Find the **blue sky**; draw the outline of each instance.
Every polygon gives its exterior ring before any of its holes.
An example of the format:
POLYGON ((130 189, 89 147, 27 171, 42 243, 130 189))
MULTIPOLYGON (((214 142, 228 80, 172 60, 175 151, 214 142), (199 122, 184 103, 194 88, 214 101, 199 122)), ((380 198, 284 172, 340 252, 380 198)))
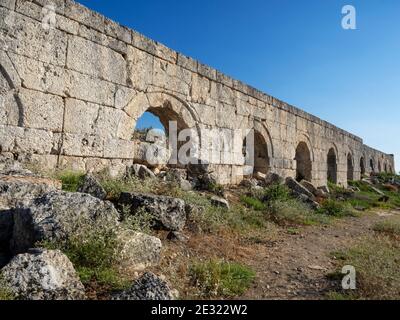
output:
POLYGON ((322 0, 205 0, 201 1, 187 0, 158 0, 136 1, 119 0, 107 1, 81 0, 79 2, 122 24, 132 28, 155 40, 211 66, 231 76, 324 119, 363 138, 366 144, 388 153, 395 153, 397 157, 397 170, 400 171, 400 110, 398 106, 400 99, 400 0, 360 0, 356 1, 322 0), (341 28, 342 7, 349 4, 357 9, 357 30, 345 30, 341 28))

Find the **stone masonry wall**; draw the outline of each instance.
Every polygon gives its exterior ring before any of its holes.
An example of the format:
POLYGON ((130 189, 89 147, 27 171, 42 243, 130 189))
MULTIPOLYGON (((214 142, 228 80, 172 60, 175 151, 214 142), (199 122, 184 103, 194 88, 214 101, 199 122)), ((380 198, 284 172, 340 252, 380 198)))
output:
MULTIPOLYGON (((318 185, 326 185, 328 167, 327 156, 332 147, 336 155, 337 183, 347 185, 349 153, 355 180, 360 178, 362 159, 365 163, 365 174, 371 173, 371 160, 375 171, 394 171, 394 157, 365 146, 361 139, 320 119, 229 77, 215 70, 124 27, 70 0, 0 0, 0 152, 52 169, 57 167, 88 171, 110 168, 112 174, 119 174, 129 165, 141 157, 141 145, 131 139, 138 118, 148 109, 162 118, 176 120, 181 127, 194 127, 201 136, 207 134, 205 129, 228 130, 253 128, 264 140, 259 147, 268 152, 270 170, 285 176, 296 176, 296 148, 301 141, 307 144, 312 162, 312 182, 318 185), (56 13, 49 18, 49 4, 54 4, 56 13), (48 21, 54 23, 54 28, 45 28, 48 21)), ((243 156, 231 150, 220 153, 224 161, 213 160, 211 165, 221 184, 238 183, 243 179, 243 156)))

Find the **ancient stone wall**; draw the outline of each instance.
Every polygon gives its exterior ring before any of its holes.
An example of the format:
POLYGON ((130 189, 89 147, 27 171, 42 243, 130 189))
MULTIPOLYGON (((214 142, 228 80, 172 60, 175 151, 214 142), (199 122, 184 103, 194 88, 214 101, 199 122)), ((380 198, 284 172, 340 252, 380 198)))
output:
MULTIPOLYGON (((287 176, 303 176, 318 185, 325 185, 329 173, 338 184, 347 185, 347 178, 359 179, 361 172, 394 171, 394 157, 364 146, 361 139, 320 119, 229 77, 212 68, 172 50, 108 19, 70 0, 0 0, 0 152, 51 168, 57 167, 88 171, 110 168, 113 174, 118 174, 135 161, 143 158, 143 147, 131 137, 138 119, 147 109, 159 116, 162 121, 177 120, 179 128, 194 128, 200 136, 210 134, 207 129, 226 131, 238 129, 255 129, 258 152, 269 155, 265 160, 268 170, 287 176)), ((239 183, 243 177, 243 153, 228 148, 210 161, 219 183, 239 183)))

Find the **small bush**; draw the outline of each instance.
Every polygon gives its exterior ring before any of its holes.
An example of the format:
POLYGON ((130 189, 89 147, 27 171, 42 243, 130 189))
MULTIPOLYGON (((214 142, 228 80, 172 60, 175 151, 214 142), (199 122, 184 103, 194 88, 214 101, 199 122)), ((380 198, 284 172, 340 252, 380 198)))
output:
POLYGON ((67 241, 56 241, 39 243, 38 246, 44 247, 50 249, 57 249, 62 251, 70 260, 73 264, 83 284, 87 285, 93 282, 100 285, 108 287, 111 289, 118 289, 125 286, 126 283, 117 270, 117 254, 120 243, 117 240, 116 234, 111 230, 94 230, 88 231, 85 237, 79 236, 71 236, 67 241))
POLYGON ((264 210, 266 207, 266 205, 261 201, 259 199, 247 196, 242 196, 241 198, 241 202, 247 206, 247 207, 252 208, 255 210, 260 211, 264 210))
POLYGON ((276 184, 269 187, 264 190, 263 199, 263 201, 267 202, 280 201, 285 201, 290 199, 290 191, 288 187, 284 185, 276 184))
POLYGON ((223 197, 224 195, 225 190, 224 186, 221 185, 216 183, 209 183, 207 189, 209 191, 215 194, 215 195, 223 197))
POLYGON ((300 225, 310 225, 318 223, 327 224, 329 221, 325 216, 315 213, 305 204, 296 199, 292 199, 284 201, 275 201, 269 204, 267 211, 268 218, 281 225, 291 224, 300 225))
POLYGON ((63 171, 56 174, 56 178, 62 181, 62 188, 64 191, 71 192, 77 192, 78 189, 82 182, 84 178, 85 174, 80 172, 67 171, 63 171))
POLYGON ((132 214, 130 206, 122 206, 122 221, 124 225, 129 229, 139 232, 150 234, 154 225, 154 215, 148 212, 143 208, 141 208, 132 214))
POLYGON ((318 213, 323 214, 328 216, 339 217, 349 216, 353 216, 356 214, 355 213, 349 204, 335 200, 331 199, 326 199, 326 200, 322 202, 321 207, 322 208, 318 209, 318 213))
POLYGON ((190 267, 190 276, 193 284, 199 288, 202 296, 205 297, 234 297, 242 295, 251 285, 255 278, 255 272, 249 268, 240 264, 213 260, 195 264, 190 267))

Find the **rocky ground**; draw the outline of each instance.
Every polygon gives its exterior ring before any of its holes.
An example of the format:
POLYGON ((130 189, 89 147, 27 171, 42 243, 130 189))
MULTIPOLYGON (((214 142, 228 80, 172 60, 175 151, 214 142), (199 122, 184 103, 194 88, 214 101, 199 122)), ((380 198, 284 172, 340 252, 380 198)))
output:
POLYGON ((377 222, 385 221, 399 215, 396 206, 398 187, 394 180, 385 184, 391 193, 381 191, 375 178, 367 179, 360 185, 347 190, 338 188, 316 188, 307 181, 298 182, 291 178, 283 179, 275 174, 263 175, 259 173, 255 179, 245 180, 241 187, 223 188, 216 184, 205 166, 187 169, 151 170, 142 165, 135 165, 128 169, 125 177, 117 180, 90 175, 78 175, 59 176, 34 173, 12 159, 2 157, 0 163, 0 299, 57 300, 104 299, 125 300, 193 298, 198 299, 324 299, 338 284, 326 276, 339 267, 331 253, 349 248, 370 235, 377 222), (358 187, 372 191, 373 204, 378 207, 369 211, 370 200, 358 187), (351 201, 352 205, 350 212, 347 206, 351 201))

